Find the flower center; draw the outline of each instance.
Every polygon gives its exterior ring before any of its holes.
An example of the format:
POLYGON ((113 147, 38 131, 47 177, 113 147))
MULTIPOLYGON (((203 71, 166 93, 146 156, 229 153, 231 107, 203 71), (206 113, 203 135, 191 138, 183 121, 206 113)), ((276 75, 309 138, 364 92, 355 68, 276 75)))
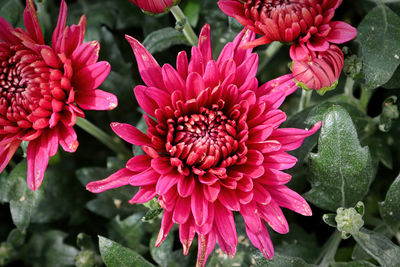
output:
POLYGON ((175 120, 171 119, 168 122, 167 147, 171 157, 177 158, 187 166, 191 166, 202 170, 217 166, 224 167, 234 164, 239 159, 236 153, 238 146, 238 142, 236 139, 236 121, 228 118, 217 108, 211 110, 203 107, 198 114, 184 115, 175 120))

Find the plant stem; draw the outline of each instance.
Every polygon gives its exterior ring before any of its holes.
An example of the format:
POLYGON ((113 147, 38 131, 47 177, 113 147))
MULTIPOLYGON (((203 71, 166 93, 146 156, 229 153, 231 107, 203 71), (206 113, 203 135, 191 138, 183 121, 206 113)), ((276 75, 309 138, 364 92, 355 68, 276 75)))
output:
POLYGON ((340 231, 335 230, 335 231, 331 236, 325 245, 317 261, 319 267, 324 267, 329 266, 330 263, 333 262, 338 248, 341 241, 341 236, 339 232, 340 231))
POLYGON ((298 112, 299 112, 305 109, 310 103, 311 98, 312 94, 312 90, 304 90, 303 88, 302 92, 301 97, 299 104, 298 112))
POLYGON ((180 8, 179 6, 175 6, 170 9, 170 10, 174 17, 175 17, 176 21, 182 25, 183 25, 183 33, 192 46, 196 46, 198 43, 198 38, 197 36, 191 27, 183 12, 180 8))
POLYGON ((121 143, 114 139, 102 130, 95 125, 93 124, 89 121, 83 118, 78 117, 76 124, 81 128, 94 137, 117 154, 117 156, 123 159, 126 159, 132 157, 132 153, 121 143))
POLYGON ((372 96, 373 92, 373 90, 366 89, 366 88, 362 86, 361 89, 361 90, 360 104, 362 108, 366 113, 368 105, 368 104, 372 96))
POLYGON ((259 67, 259 70, 263 70, 266 66, 271 60, 274 56, 280 49, 280 48, 284 45, 280 42, 275 41, 277 42, 272 42, 268 47, 262 54, 262 61, 259 67))
POLYGON ((344 94, 350 98, 354 98, 353 92, 355 81, 351 78, 349 76, 346 80, 345 86, 344 89, 344 94))

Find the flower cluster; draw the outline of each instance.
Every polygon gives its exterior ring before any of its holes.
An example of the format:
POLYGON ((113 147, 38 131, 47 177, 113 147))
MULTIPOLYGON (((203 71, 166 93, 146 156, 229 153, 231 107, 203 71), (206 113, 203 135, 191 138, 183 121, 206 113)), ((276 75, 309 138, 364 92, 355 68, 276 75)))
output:
POLYGON ((219 0, 218 5, 224 13, 238 20, 244 26, 256 33, 263 36, 245 46, 253 47, 274 41, 287 42, 293 42, 290 51, 290 56, 294 62, 292 71, 296 79, 303 88, 325 91, 334 88, 343 67, 343 54, 335 44, 340 44, 352 40, 356 35, 356 29, 343 21, 331 21, 342 0, 249 0, 245 1, 235 0, 219 0))
POLYGON ((78 146, 77 137, 73 127, 76 122, 77 117, 85 117, 82 109, 97 110, 108 110, 117 107, 117 100, 115 96, 109 93, 96 89, 106 78, 110 70, 110 65, 106 62, 98 62, 99 45, 97 41, 83 43, 85 30, 86 18, 82 16, 78 25, 65 26, 67 15, 67 5, 62 1, 57 25, 52 36, 52 46, 46 45, 32 0, 27 0, 23 17, 26 30, 19 28, 14 28, 4 19, 0 17, 0 171, 3 171, 23 140, 29 142, 27 149, 28 170, 27 179, 29 187, 34 191, 40 187, 50 157, 56 154, 59 143, 65 151, 74 152, 78 146))
POLYGON ((129 185, 142 187, 129 203, 144 203, 157 196, 164 213, 156 246, 162 243, 174 223, 179 224, 179 235, 186 255, 196 234, 199 240, 198 265, 204 266, 217 241, 223 252, 231 256, 236 253, 237 237, 233 211, 239 212, 244 219, 248 236, 253 244, 268 258, 273 258, 274 250, 264 220, 278 233, 287 233, 289 228, 280 207, 288 208, 303 215, 311 215, 311 209, 302 197, 285 186, 292 176, 281 171, 293 167, 297 159, 286 152, 299 147, 304 139, 318 130, 321 124, 316 124, 311 130, 291 129, 278 129, 279 125, 286 120, 286 115, 278 108, 287 96, 297 89, 292 75, 286 75, 259 86, 256 77, 258 56, 249 49, 242 48, 254 40, 255 34, 248 30, 243 30, 232 43, 227 44, 216 61, 211 58, 210 27, 205 25, 200 35, 198 47, 193 47, 190 62, 184 51, 178 55, 176 69, 168 64, 160 67, 150 53, 134 38, 126 36, 135 54, 141 76, 146 85, 138 85, 134 91, 139 104, 149 116, 144 115, 148 128, 146 135, 133 126, 117 122, 111 125, 115 133, 129 143, 141 146, 145 153, 129 160, 125 167, 103 180, 89 183, 86 189, 96 193, 122 186, 129 185))

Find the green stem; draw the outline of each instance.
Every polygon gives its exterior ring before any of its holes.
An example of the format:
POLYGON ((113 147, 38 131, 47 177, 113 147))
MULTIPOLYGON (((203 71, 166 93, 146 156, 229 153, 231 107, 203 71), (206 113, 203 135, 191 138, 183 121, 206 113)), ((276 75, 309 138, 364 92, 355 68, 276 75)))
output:
POLYGON ((271 60, 280 49, 283 45, 281 42, 272 42, 268 47, 262 54, 262 62, 258 68, 260 71, 264 69, 271 60))
POLYGON ((174 17, 175 17, 176 21, 182 25, 184 25, 183 28, 183 32, 185 36, 192 46, 196 46, 198 43, 198 38, 188 22, 188 21, 183 12, 180 8, 179 6, 175 6, 170 9, 170 10, 174 17))
POLYGON ((303 88, 299 104, 298 112, 299 112, 305 109, 310 103, 311 98, 312 94, 312 90, 304 90, 303 88))
POLYGON ((324 267, 329 266, 330 262, 334 262, 334 258, 336 254, 338 248, 341 241, 341 236, 339 232, 340 231, 335 230, 335 231, 331 236, 325 245, 317 261, 319 267, 324 267))
POLYGON ((352 78, 348 77, 346 80, 345 87, 344 86, 344 91, 345 95, 349 97, 350 98, 354 98, 353 91, 354 86, 355 82, 352 78))
POLYGON ((91 135, 96 138, 102 143, 116 153, 119 158, 126 159, 132 157, 132 153, 121 143, 114 139, 102 130, 95 125, 93 124, 89 121, 83 118, 78 117, 76 124, 81 128, 91 135))
POLYGON ((368 105, 368 104, 372 96, 373 92, 373 90, 366 89, 362 85, 361 90, 360 104, 362 108, 366 113, 368 105))

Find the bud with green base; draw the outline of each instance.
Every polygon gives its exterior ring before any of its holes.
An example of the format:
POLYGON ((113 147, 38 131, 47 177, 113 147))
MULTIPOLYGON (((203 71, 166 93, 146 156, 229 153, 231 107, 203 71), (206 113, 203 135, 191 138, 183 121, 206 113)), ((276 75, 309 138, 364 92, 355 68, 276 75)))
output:
POLYGON ((178 4, 179 4, 180 0, 129 0, 143 10, 143 12, 150 15, 160 14, 168 12, 174 6, 178 4))

